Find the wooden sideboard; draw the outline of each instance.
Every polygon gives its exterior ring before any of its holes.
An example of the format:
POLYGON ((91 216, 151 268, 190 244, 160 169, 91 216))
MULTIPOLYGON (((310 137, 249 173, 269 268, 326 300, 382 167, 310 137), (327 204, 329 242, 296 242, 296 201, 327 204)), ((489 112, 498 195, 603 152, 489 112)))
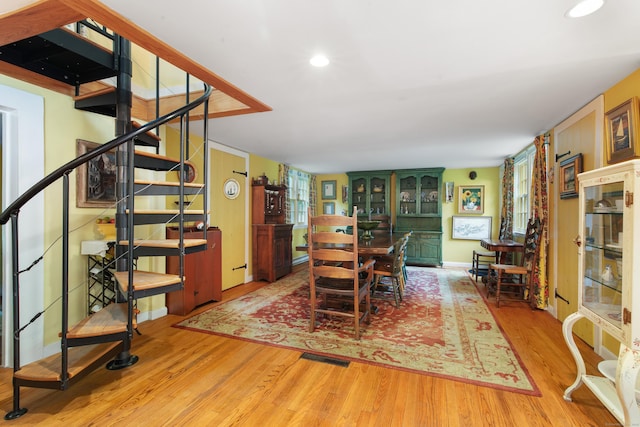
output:
POLYGON ((292 232, 293 224, 253 224, 253 280, 265 280, 272 282, 290 273, 292 265, 292 232))
MULTIPOLYGON (((221 233, 220 229, 212 227, 207 229, 207 250, 186 255, 184 259, 184 271, 185 281, 183 290, 168 293, 166 297, 166 305, 170 314, 185 315, 192 311, 195 307, 211 301, 222 301, 221 233)), ((175 256, 166 257, 166 272, 172 274, 179 274, 179 258, 175 256)), ((203 238, 203 231, 192 228, 184 228, 184 238, 203 238)), ((167 238, 172 239, 179 239, 179 228, 169 227, 166 232, 167 238)))

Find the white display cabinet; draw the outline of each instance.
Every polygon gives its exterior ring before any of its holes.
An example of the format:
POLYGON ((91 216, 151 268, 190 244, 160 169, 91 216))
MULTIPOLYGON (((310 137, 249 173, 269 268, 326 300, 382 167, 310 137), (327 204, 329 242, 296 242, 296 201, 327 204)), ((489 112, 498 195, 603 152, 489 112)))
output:
POLYGON ((636 379, 640 365, 640 263, 633 261, 640 252, 640 210, 633 196, 640 193, 640 160, 633 160, 580 174, 577 181, 579 188, 579 234, 575 240, 579 254, 579 272, 578 311, 567 317, 563 323, 563 334, 577 365, 577 376, 575 382, 565 390, 564 399, 571 400, 571 393, 584 383, 623 425, 640 425, 640 413, 636 399, 636 379), (587 375, 583 359, 575 343, 572 331, 574 325, 580 318, 586 318, 621 342, 617 361, 602 361, 598 367, 603 376, 587 375))

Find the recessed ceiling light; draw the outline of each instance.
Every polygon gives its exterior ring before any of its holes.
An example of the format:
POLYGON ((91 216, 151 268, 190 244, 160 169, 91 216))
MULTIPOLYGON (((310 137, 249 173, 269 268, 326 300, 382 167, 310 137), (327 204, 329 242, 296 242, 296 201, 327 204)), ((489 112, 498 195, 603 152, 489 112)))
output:
POLYGON ((604 0, 581 0, 575 5, 566 12, 565 16, 572 18, 577 18, 586 16, 591 14, 600 9, 604 4, 604 0))
POLYGON ((330 61, 327 57, 321 54, 320 54, 313 56, 310 60, 310 64, 316 67, 324 67, 328 65, 330 61))

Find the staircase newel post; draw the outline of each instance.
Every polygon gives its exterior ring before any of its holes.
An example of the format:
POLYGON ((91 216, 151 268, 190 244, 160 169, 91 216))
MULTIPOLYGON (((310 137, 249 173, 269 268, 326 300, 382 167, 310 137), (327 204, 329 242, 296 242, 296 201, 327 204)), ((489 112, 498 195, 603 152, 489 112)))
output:
MULTIPOLYGON (((12 318, 13 324, 13 367, 14 373, 20 369, 20 341, 19 337, 20 331, 20 316, 19 309, 20 305, 19 290, 19 265, 18 252, 19 248, 18 241, 18 217, 19 211, 15 210, 11 215, 12 245, 12 260, 13 282, 12 290, 13 308, 13 314, 12 318)), ((20 408, 20 387, 14 379, 13 384, 13 409, 4 416, 5 420, 13 420, 23 415, 27 412, 27 408, 20 408)))
MULTIPOLYGON (((116 264, 116 271, 128 271, 128 288, 126 298, 128 314, 127 336, 123 341, 123 351, 112 361, 107 364, 107 369, 113 370, 120 369, 130 366, 138 361, 138 357, 130 354, 131 344, 133 336, 133 253, 134 249, 133 244, 134 179, 133 140, 119 146, 117 152, 117 175, 116 198, 117 202, 116 229, 116 241, 128 240, 126 257, 121 256, 123 249, 118 245, 119 249, 116 264), (125 215, 128 209, 130 215, 125 215), (122 219, 126 217, 126 223, 122 219)), ((118 68, 116 94, 116 127, 115 131, 117 138, 131 131, 131 114, 132 102, 131 81, 132 77, 131 44, 129 40, 116 35, 114 39, 114 50, 118 68)))

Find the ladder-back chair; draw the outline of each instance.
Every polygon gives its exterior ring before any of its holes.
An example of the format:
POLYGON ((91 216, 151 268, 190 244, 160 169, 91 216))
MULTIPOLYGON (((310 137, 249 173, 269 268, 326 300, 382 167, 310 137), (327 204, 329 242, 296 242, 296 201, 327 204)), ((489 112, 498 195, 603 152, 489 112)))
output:
POLYGON ((368 260, 360 265, 358 259, 358 233, 348 234, 335 232, 335 227, 342 228, 350 226, 357 230, 357 208, 354 208, 353 216, 331 215, 321 215, 313 217, 309 208, 308 215, 308 244, 310 295, 310 332, 315 331, 317 314, 350 318, 354 320, 355 338, 360 339, 362 322, 369 323, 371 310, 370 297, 370 289, 373 278, 374 260, 368 260))

